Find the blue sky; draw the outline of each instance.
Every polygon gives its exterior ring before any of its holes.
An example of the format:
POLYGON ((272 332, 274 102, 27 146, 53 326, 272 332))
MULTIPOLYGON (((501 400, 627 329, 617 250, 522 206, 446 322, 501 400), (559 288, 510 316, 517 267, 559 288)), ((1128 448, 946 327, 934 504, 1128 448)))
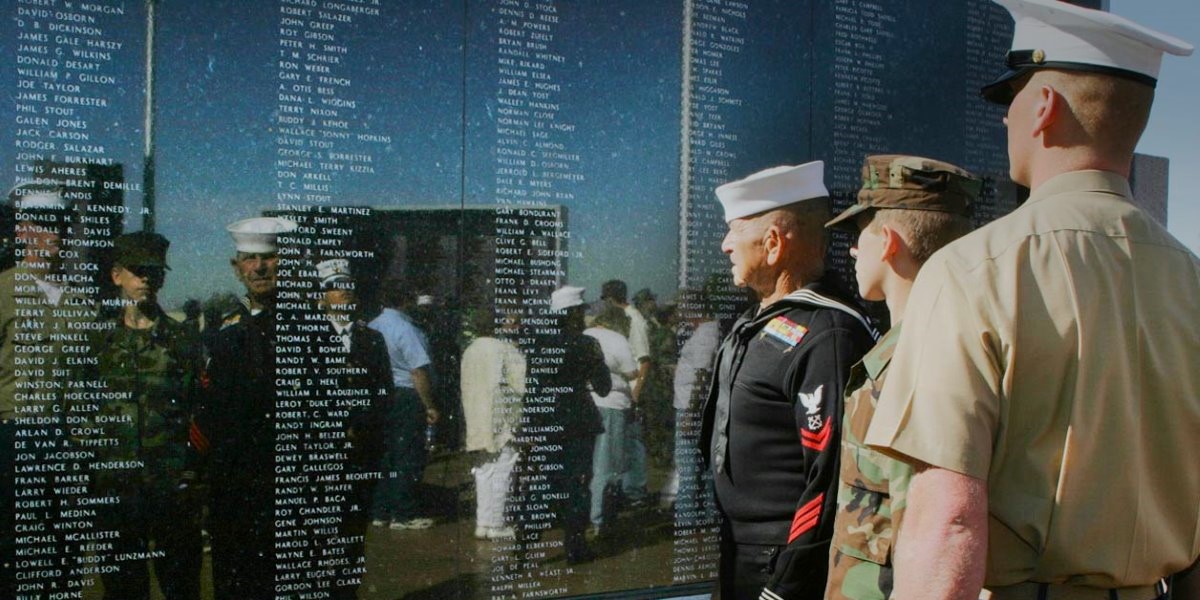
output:
MULTIPOLYGON (((1192 176, 1200 166, 1200 54, 1184 58, 1171 56, 1165 57, 1150 123, 1138 150, 1143 153, 1167 157, 1171 160, 1169 188, 1168 229, 1195 253, 1200 254, 1200 197, 1192 176)), ((1112 0, 1110 10, 1147 26, 1181 38, 1195 45, 1200 43, 1200 4, 1195 0, 1112 0)))

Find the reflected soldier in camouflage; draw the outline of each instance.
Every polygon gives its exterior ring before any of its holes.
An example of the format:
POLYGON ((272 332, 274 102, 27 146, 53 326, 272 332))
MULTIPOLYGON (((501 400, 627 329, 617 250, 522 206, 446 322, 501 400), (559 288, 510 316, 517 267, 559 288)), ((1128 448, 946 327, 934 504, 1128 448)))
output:
POLYGON ((98 515, 102 527, 120 532, 109 552, 123 556, 119 572, 102 576, 106 598, 150 598, 150 582, 147 559, 152 559, 164 599, 199 599, 202 546, 199 521, 201 511, 195 489, 197 453, 189 444, 190 415, 200 386, 203 361, 202 345, 195 331, 167 316, 157 302, 157 293, 165 281, 167 240, 160 235, 143 232, 123 235, 115 239, 111 278, 118 291, 119 312, 96 334, 92 347, 97 353, 97 374, 105 386, 95 403, 73 400, 79 408, 95 414, 96 429, 107 437, 80 440, 83 444, 95 446, 94 493, 120 499, 114 504, 104 504, 98 515))
POLYGON ((886 301, 894 327, 852 368, 846 390, 839 484, 826 599, 885 600, 892 590, 893 546, 906 503, 906 494, 913 468, 867 447, 864 442, 900 331, 900 322, 911 286, 920 267, 937 249, 971 230, 970 211, 982 184, 963 170, 943 162, 911 156, 881 155, 868 157, 863 168, 863 183, 857 202, 825 226, 853 231, 858 237, 850 252, 855 261, 855 273, 860 295, 867 300, 886 301))

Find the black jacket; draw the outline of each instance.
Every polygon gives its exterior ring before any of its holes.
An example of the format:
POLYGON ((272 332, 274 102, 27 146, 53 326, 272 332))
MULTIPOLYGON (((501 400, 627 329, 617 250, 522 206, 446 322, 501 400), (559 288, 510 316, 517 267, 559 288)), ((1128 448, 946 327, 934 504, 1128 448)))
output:
POLYGON ((826 284, 816 282, 761 310, 754 306, 739 318, 717 352, 714 379, 703 412, 700 440, 703 456, 713 470, 717 499, 736 544, 786 545, 767 587, 782 598, 818 598, 822 597, 835 512, 843 389, 852 366, 872 347, 876 334, 855 304, 826 284))

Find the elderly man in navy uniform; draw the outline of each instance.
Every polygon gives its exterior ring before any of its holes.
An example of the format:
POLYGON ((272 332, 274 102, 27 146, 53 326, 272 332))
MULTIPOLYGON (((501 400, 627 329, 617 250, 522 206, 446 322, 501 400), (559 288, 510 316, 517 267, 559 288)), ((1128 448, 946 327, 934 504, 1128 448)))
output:
POLYGON ((211 535, 214 593, 216 600, 258 600, 272 597, 273 571, 273 419, 276 403, 275 385, 276 289, 278 272, 277 235, 295 230, 296 224, 285 219, 264 217, 241 220, 226 227, 235 241, 236 256, 230 261, 235 274, 248 291, 240 306, 226 316, 212 348, 209 365, 210 389, 196 416, 197 427, 209 446, 208 469, 211 493, 208 529, 211 535))
POLYGON ((843 389, 850 369, 872 345, 876 334, 860 310, 826 278, 824 266, 826 247, 823 225, 829 218, 829 195, 823 183, 824 165, 819 162, 773 168, 716 188, 730 229, 721 246, 731 259, 734 284, 752 289, 760 302, 741 316, 723 341, 716 358, 716 374, 702 413, 701 448, 713 471, 717 500, 722 517, 718 587, 723 600, 758 598, 773 600, 817 599, 823 597, 836 500, 837 468, 843 389))
POLYGON ((1164 596, 1161 579, 1195 564, 1200 554, 1200 310, 1200 260, 1132 201, 1129 179, 1134 150, 1148 119, 1163 53, 1191 54, 1192 46, 1112 14, 1049 0, 998 0, 1016 19, 1009 73, 983 90, 985 98, 1008 106, 1006 118, 1011 180, 1031 188, 1029 200, 1015 211, 944 247, 923 266, 911 292, 895 355, 866 438, 867 444, 915 465, 903 524, 899 530, 893 599, 975 599, 985 586, 994 600, 1146 600, 1164 596))

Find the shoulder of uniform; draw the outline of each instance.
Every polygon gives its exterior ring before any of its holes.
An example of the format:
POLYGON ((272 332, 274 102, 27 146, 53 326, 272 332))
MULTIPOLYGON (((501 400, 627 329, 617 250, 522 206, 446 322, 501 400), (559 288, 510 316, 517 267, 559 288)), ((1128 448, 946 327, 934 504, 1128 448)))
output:
POLYGON ((177 337, 193 337, 195 334, 195 330, 187 324, 176 320, 168 315, 164 315, 164 318, 160 319, 159 324, 163 331, 172 336, 177 337))

